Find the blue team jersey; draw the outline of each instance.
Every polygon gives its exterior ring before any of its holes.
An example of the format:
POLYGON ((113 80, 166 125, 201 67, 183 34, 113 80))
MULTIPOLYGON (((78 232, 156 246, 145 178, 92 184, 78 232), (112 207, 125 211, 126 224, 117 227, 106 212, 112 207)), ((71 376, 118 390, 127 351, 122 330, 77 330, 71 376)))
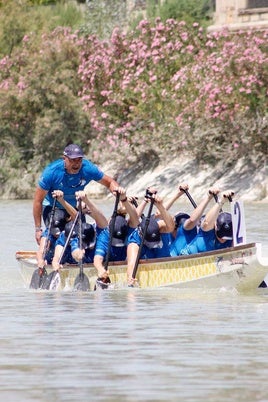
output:
POLYGON ((195 226, 194 228, 190 230, 186 230, 181 224, 177 231, 176 237, 172 242, 170 248, 170 255, 172 256, 176 256, 180 255, 181 250, 194 239, 197 234, 197 229, 195 226))
MULTIPOLYGON (((102 233, 98 236, 97 240, 96 245, 95 255, 99 255, 103 257, 104 261, 108 251, 108 250, 110 235, 109 229, 107 228, 102 231, 102 233)), ((130 236, 134 229, 129 227, 128 228, 128 232, 126 240, 126 244, 124 246, 120 247, 111 246, 109 261, 122 261, 126 260, 127 252, 127 247, 128 237, 130 236)))
MULTIPOLYGON (((170 242, 171 238, 170 233, 161 233, 160 236, 161 236, 161 240, 162 242, 161 247, 154 248, 150 248, 145 245, 143 245, 141 255, 141 259, 148 259, 165 257, 169 257, 170 255, 170 242)), ((139 247, 141 243, 141 237, 139 233, 139 229, 137 227, 129 237, 128 240, 128 244, 131 243, 136 243, 139 247)))
POLYGON ((182 255, 186 255, 198 253, 202 252, 215 250, 227 248, 232 246, 232 240, 228 240, 223 243, 220 243, 217 239, 214 228, 208 231, 203 231, 201 228, 196 236, 186 247, 182 249, 180 254, 182 255))
MULTIPOLYGON (((90 161, 85 159, 82 160, 82 165, 79 173, 75 174, 70 174, 66 172, 63 159, 60 159, 53 162, 46 167, 43 172, 37 184, 44 190, 48 191, 48 192, 43 202, 43 206, 53 205, 53 198, 51 194, 54 190, 59 190, 63 191, 64 195, 64 199, 68 202, 74 207, 76 206, 75 192, 83 190, 85 186, 92 180, 99 181, 103 178, 104 174, 97 166, 90 161)), ((58 202, 57 205, 59 208, 63 208, 58 202)))

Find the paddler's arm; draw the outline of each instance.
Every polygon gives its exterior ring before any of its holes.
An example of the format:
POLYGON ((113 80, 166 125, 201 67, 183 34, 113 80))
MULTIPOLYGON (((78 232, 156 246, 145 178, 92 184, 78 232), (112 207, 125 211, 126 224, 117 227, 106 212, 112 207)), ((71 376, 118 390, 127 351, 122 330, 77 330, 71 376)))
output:
POLYGON ((215 187, 211 187, 208 192, 207 194, 201 202, 197 206, 193 211, 190 216, 191 217, 187 219, 184 224, 184 229, 189 230, 193 229, 197 224, 199 220, 200 220, 205 209, 213 197, 215 195, 213 194, 218 195, 220 191, 219 189, 215 187))
POLYGON ((160 232, 163 233, 169 233, 173 231, 175 226, 174 220, 172 216, 166 209, 163 204, 163 202, 162 198, 156 195, 154 196, 155 202, 155 204, 158 210, 162 220, 164 221, 164 226, 163 224, 161 228, 160 226, 160 232))
POLYGON ((60 190, 54 190, 52 193, 53 198, 57 198, 57 200, 67 212, 70 216, 72 221, 73 220, 76 218, 77 210, 70 204, 64 199, 64 193, 60 190))
POLYGON ((62 252, 64 247, 61 245, 56 245, 52 262, 52 266, 55 271, 59 270, 61 266, 59 262, 61 257, 62 252))
POLYGON ((46 263, 43 257, 45 244, 46 243, 46 239, 45 237, 41 237, 38 252, 37 250, 36 255, 37 263, 39 268, 43 268, 46 264, 46 263))
POLYGON ((99 208, 97 208, 95 204, 88 198, 86 192, 84 191, 79 191, 75 193, 75 195, 77 200, 81 199, 86 206, 87 207, 87 211, 86 213, 90 215, 95 221, 97 226, 102 229, 103 229, 108 226, 108 221, 107 219, 99 208))
POLYGON ((47 193, 47 191, 42 189, 38 186, 35 191, 33 202, 33 215, 35 227, 35 238, 37 243, 40 244, 40 241, 42 233, 42 203, 47 193))
POLYGON ((94 265, 98 272, 98 277, 100 278, 104 278, 108 277, 109 272, 108 270, 106 271, 103 265, 104 257, 100 255, 96 255, 95 253, 94 260, 94 265))
POLYGON ((219 199, 208 212, 205 217, 202 223, 201 227, 203 231, 208 231, 214 228, 215 227, 215 223, 220 212, 221 211, 224 204, 228 199, 234 195, 234 192, 230 190, 231 191, 225 191, 219 199))
POLYGON ((117 189, 119 186, 119 184, 111 177, 105 174, 104 174, 103 178, 97 182, 103 185, 109 189, 111 193, 113 193, 118 190, 117 189))
POLYGON ((183 183, 179 185, 178 184, 177 190, 173 197, 169 200, 167 202, 165 205, 166 210, 169 210, 176 200, 182 196, 184 193, 185 195, 185 190, 188 190, 189 188, 188 184, 187 183, 183 183))

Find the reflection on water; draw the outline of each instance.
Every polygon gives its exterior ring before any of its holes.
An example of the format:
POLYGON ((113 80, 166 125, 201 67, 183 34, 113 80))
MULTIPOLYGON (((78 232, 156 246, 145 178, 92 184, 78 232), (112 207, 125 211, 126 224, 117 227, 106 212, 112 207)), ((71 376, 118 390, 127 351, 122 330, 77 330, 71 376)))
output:
MULTIPOLYGON (((0 347, 0 394, 3 401, 73 401, 125 401, 207 401, 211 402, 232 401, 267 401, 266 385, 268 368, 267 360, 268 294, 267 289, 257 289, 255 294, 245 295, 223 289, 219 291, 161 289, 148 291, 136 289, 101 291, 84 294, 67 292, 28 291, 22 282, 14 256, 16 250, 35 249, 31 210, 31 204, 27 201, 2 201, 0 213, 2 218, 1 233, 0 282, 1 324, 0 347)), ((265 206, 251 205, 246 210, 248 241, 262 241, 268 250, 267 230, 268 214, 265 206)), ((112 210, 112 204, 107 204, 107 213, 112 210)))

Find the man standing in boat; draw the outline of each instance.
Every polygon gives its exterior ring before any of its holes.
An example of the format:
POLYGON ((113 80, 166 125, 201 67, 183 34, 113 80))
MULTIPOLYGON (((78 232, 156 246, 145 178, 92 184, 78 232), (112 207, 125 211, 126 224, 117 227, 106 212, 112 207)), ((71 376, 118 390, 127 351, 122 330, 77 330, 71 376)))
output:
MULTIPOLYGON (((84 190, 85 186, 92 180, 93 180, 103 185, 113 193, 118 189, 119 185, 113 178, 107 175, 96 165, 90 161, 84 158, 84 154, 81 148, 76 144, 69 144, 64 150, 62 159, 59 159, 49 164, 42 173, 35 191, 33 203, 33 214, 35 226, 35 239, 39 245, 42 232, 41 220, 43 215, 43 221, 45 221, 48 214, 51 210, 53 203, 52 191, 59 190, 63 191, 65 199, 68 202, 74 207, 76 206, 76 200, 75 193, 78 191, 84 190)), ((59 203, 56 207, 63 208, 59 203)))

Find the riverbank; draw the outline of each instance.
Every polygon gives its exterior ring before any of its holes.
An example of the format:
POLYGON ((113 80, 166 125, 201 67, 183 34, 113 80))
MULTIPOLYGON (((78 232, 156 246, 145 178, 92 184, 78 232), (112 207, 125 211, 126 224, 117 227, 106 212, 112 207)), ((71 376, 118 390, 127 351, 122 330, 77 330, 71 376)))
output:
MULTIPOLYGON (((263 164, 258 167, 254 166, 245 159, 238 160, 233 166, 227 167, 225 161, 221 162, 214 167, 203 164, 201 168, 194 160, 180 158, 167 163, 160 163, 147 156, 142 161, 138 162, 130 168, 119 168, 115 162, 110 161, 105 164, 100 165, 101 169, 107 174, 116 178, 119 183, 127 189, 127 194, 143 197, 146 188, 150 186, 155 186, 158 190, 160 195, 164 197, 170 196, 176 189, 179 184, 183 182, 188 183, 191 195, 198 202, 212 185, 218 185, 222 190, 231 189, 235 192, 236 196, 244 201, 255 202, 268 202, 268 165, 263 164)), ((1 186, 0 199, 32 199, 35 188, 39 175, 29 172, 16 176, 1 186)), ((91 198, 96 199, 107 198, 107 191, 105 187, 92 181, 85 189, 91 198)))
MULTIPOLYGON (((235 165, 229 168, 225 166, 224 161, 214 167, 203 165, 201 169, 193 160, 186 159, 184 160, 176 160, 164 165, 161 164, 151 170, 148 166, 139 170, 123 170, 119 174, 111 163, 103 166, 103 170, 108 174, 116 176, 119 183, 126 188, 129 195, 143 196, 146 188, 152 185, 156 187, 162 196, 167 197, 172 194, 180 183, 185 182, 189 184, 191 194, 197 201, 201 199, 211 185, 218 185, 222 190, 233 189, 237 197, 245 201, 251 201, 268 202, 268 166, 253 167, 244 159, 239 160, 235 165)), ((91 197, 100 198, 105 196, 105 189, 100 185, 96 183, 91 183, 87 188, 87 192, 91 197)))

